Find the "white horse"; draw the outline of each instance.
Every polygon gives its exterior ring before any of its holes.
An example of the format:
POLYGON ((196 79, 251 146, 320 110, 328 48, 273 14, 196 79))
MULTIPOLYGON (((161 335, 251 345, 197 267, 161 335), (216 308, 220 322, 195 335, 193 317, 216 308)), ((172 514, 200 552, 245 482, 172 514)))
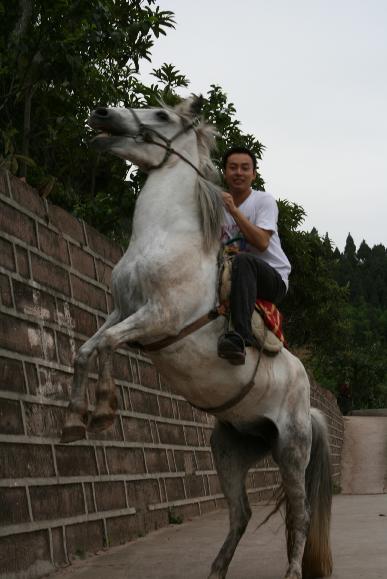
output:
POLYGON ((172 109, 165 107, 151 109, 97 108, 89 119, 90 126, 101 131, 94 140, 101 151, 108 151, 130 161, 150 173, 136 204, 131 241, 125 254, 114 269, 112 279, 114 310, 100 329, 80 349, 75 361, 74 385, 68 418, 63 430, 62 441, 69 442, 83 438, 87 428, 106 428, 111 425, 117 405, 111 365, 112 353, 119 345, 135 342, 146 346, 156 342, 155 350, 150 352, 152 361, 174 390, 194 405, 215 415, 217 422, 211 438, 211 445, 221 485, 229 507, 230 531, 211 568, 210 579, 224 578, 237 545, 252 515, 244 486, 248 469, 270 451, 279 467, 282 479, 283 499, 286 504, 286 523, 289 565, 285 577, 289 579, 330 576, 332 569, 329 535, 331 488, 329 447, 325 420, 318 411, 310 408, 310 385, 302 363, 284 347, 276 356, 261 354, 257 370, 259 351, 249 347, 244 366, 234 366, 217 356, 217 341, 224 329, 224 318, 208 319, 206 315, 217 303, 217 286, 219 241, 224 209, 218 186, 214 184, 215 172, 209 154, 214 142, 214 129, 197 119, 198 98, 191 98, 172 109), (97 404, 89 425, 85 394, 89 365, 93 355, 98 355, 100 376, 97 391, 97 404))

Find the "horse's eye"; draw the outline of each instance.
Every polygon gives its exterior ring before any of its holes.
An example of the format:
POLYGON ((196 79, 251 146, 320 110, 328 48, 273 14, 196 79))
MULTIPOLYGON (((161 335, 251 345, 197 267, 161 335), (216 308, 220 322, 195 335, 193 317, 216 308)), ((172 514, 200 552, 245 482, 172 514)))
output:
POLYGON ((169 120, 169 116, 166 112, 161 110, 156 112, 156 117, 160 120, 164 121, 168 121, 169 120))

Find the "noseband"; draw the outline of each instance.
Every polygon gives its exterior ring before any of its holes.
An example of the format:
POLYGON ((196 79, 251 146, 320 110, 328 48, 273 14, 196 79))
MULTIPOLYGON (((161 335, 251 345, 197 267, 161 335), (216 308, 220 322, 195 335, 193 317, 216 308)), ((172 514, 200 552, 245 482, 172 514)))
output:
POLYGON ((181 129, 171 138, 169 139, 155 129, 141 121, 135 110, 130 108, 129 110, 132 114, 138 128, 138 132, 134 135, 127 135, 134 139, 137 143, 139 138, 144 142, 158 146, 165 149, 165 154, 160 163, 151 167, 151 171, 162 167, 168 160, 173 153, 180 158, 193 168, 199 176, 205 179, 204 174, 188 159, 171 146, 174 140, 191 129, 195 130, 199 120, 197 116, 188 126, 181 129), (162 143, 154 140, 154 136, 160 139, 162 143))

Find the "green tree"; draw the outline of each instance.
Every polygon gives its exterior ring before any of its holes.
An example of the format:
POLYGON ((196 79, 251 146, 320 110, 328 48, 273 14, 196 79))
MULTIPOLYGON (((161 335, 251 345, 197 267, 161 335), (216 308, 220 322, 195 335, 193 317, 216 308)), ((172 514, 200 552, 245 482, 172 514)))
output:
POLYGON ((22 0, 18 2, 7 0, 0 2, 0 108, 1 120, 0 135, 3 163, 20 176, 25 178, 29 164, 28 181, 47 195, 51 187, 53 199, 68 208, 83 213, 85 207, 99 207, 105 218, 98 220, 97 214, 91 215, 95 225, 102 224, 106 232, 113 225, 116 215, 111 203, 119 204, 121 210, 131 210, 130 179, 126 183, 127 168, 124 163, 100 158, 87 144, 88 132, 85 125, 89 112, 96 104, 127 105, 137 104, 138 84, 137 74, 141 59, 150 59, 150 51, 155 38, 174 25, 173 13, 159 9, 154 0, 100 0, 96 2, 64 0, 22 0))

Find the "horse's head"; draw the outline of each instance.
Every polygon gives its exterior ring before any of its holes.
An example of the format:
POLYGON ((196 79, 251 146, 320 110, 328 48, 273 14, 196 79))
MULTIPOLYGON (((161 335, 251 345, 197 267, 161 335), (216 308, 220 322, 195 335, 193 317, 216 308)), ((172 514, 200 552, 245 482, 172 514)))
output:
POLYGON ((172 148, 178 147, 178 143, 187 135, 193 127, 201 108, 202 97, 192 97, 182 102, 173 109, 166 107, 144 109, 106 108, 99 107, 92 112, 88 122, 89 126, 99 132, 93 140, 93 145, 103 152, 110 152, 134 163, 143 169, 150 169, 162 166, 167 160, 172 148))

